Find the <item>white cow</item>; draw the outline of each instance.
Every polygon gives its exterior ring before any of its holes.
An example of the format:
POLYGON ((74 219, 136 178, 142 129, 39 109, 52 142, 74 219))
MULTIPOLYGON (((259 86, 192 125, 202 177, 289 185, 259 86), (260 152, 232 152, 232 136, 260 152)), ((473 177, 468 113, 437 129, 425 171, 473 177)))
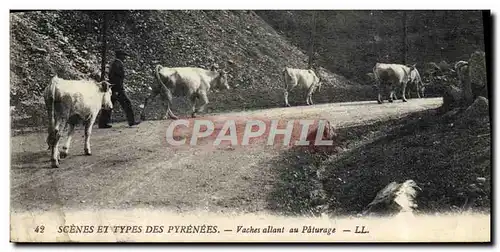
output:
POLYGON ((407 92, 408 98, 411 98, 411 89, 413 86, 415 91, 416 91, 418 99, 419 98, 424 98, 425 86, 423 83, 420 75, 417 69, 415 68, 410 71, 410 79, 408 83, 409 86, 407 92))
POLYGON ((284 96, 285 102, 285 106, 291 107, 288 101, 288 93, 296 87, 301 88, 299 89, 307 90, 306 101, 306 105, 313 105, 312 96, 313 92, 317 89, 319 92, 321 87, 321 82, 320 78, 316 75, 314 71, 310 69, 295 69, 286 67, 283 71, 284 80, 285 86, 284 96))
POLYGON ((214 67, 210 70, 200 68, 186 67, 182 67, 170 68, 157 65, 155 69, 155 76, 158 84, 152 86, 152 90, 149 96, 145 99, 144 106, 141 116, 141 120, 145 120, 145 113, 148 100, 152 100, 159 94, 166 103, 167 111, 166 117, 170 117, 174 120, 178 118, 170 109, 172 98, 174 96, 185 96, 191 102, 192 108, 192 117, 196 117, 196 113, 203 111, 205 107, 209 102, 207 95, 211 88, 221 90, 230 89, 227 80, 227 73, 223 70, 218 70, 214 67), (196 100, 202 100, 200 106, 196 109, 196 100))
POLYGON ((90 138, 92 127, 101 108, 108 109, 112 109, 113 105, 111 101, 111 84, 105 81, 99 82, 91 80, 65 80, 56 76, 51 79, 51 83, 47 86, 44 92, 44 98, 49 118, 47 143, 51 152, 51 164, 53 168, 59 167, 59 158, 64 158, 67 156, 75 126, 79 120, 83 120, 85 128, 85 141, 84 150, 86 155, 91 155, 90 144, 90 138), (58 147, 62 129, 67 125, 69 126, 66 143, 60 153, 58 147))
POLYGON ((393 99, 396 99, 395 94, 395 89, 400 87, 403 102, 407 102, 406 95, 406 87, 411 78, 410 75, 411 71, 415 69, 415 65, 409 66, 398 64, 394 64, 376 63, 373 69, 375 80, 377 84, 378 90, 378 97, 377 99, 378 103, 382 103, 383 101, 381 92, 387 92, 389 102, 393 102, 393 99))

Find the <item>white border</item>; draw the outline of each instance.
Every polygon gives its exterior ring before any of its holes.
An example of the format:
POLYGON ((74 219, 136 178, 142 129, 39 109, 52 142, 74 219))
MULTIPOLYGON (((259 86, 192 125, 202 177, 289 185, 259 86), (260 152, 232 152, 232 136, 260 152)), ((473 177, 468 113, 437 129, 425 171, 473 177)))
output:
POLYGON ((486 0, 462 1, 455 1, 417 0, 412 1, 390 0, 360 0, 338 1, 316 0, 299 1, 287 0, 261 0, 241 1, 219 0, 192 0, 174 1, 160 0, 154 1, 150 0, 132 1, 112 1, 92 0, 78 1, 50 0, 40 1, 32 0, 28 1, 25 0, 21 1, 9 1, 7 4, 9 9, 490 9, 496 5, 494 1, 486 0))
MULTIPOLYGON (((193 0, 171 1, 167 0, 151 1, 147 0, 131 1, 87 0, 78 2, 59 0, 38 0, 24 1, 18 0, 14 1, 2 1, 3 9, 2 13, 1 34, 5 38, 0 40, 2 44, 1 57, 2 66, 3 92, 4 99, 0 99, 1 127, 0 131, 1 143, 3 143, 0 159, 3 163, 1 181, 2 188, 1 199, 2 205, 1 209, 2 225, 0 229, 2 245, 2 250, 36 251, 73 250, 116 251, 143 249, 164 251, 166 249, 170 251, 198 249, 210 249, 220 251, 230 251, 235 248, 210 246, 207 248, 198 246, 194 247, 169 247, 157 246, 139 247, 135 245, 106 247, 98 246, 43 246, 15 247, 8 242, 9 236, 9 200, 10 140, 9 84, 9 35, 9 9, 491 9, 494 16, 498 11, 498 1, 479 0, 467 1, 456 1, 419 0, 413 1, 389 0, 379 0, 363 1, 359 0, 339 1, 317 0, 296 1, 290 0, 253 0, 249 1, 225 0, 193 0)), ((304 249, 350 251, 364 249, 375 249, 371 247, 348 246, 314 246, 308 247, 291 245, 284 247, 273 246, 268 248, 251 246, 243 246, 238 249, 265 250, 296 250, 300 251, 304 249)), ((468 246, 454 246, 440 249, 451 250, 477 250, 482 249, 468 246)), ((379 250, 400 250, 401 246, 391 247, 385 246, 375 248, 379 250)), ((493 167, 495 175, 494 181, 499 182, 496 158, 493 167)), ((493 97, 500 97, 498 83, 498 78, 495 78, 496 91, 493 97)), ((494 60, 498 59, 498 48, 495 40, 495 51, 494 60)), ((498 23, 495 16, 495 33, 498 34, 498 23)), ((498 185, 495 189, 495 203, 498 199, 498 185)), ((405 250, 414 251, 422 247, 413 248, 406 246, 405 250)), ((494 106, 495 117, 498 117, 498 106, 494 106)), ((494 64, 496 73, 500 73, 498 64, 494 64)), ((498 124, 495 120, 495 131, 498 136, 498 124)), ((498 219, 498 203, 494 214, 498 219)), ((498 242, 498 238, 493 239, 498 242)))

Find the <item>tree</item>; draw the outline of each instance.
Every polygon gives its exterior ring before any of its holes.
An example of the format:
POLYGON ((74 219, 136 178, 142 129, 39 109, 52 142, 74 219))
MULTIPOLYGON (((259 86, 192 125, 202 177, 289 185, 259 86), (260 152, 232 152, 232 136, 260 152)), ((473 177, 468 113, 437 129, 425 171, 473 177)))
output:
POLYGON ((102 21, 103 19, 102 28, 102 39, 101 58, 102 56, 101 63, 101 74, 100 81, 103 81, 105 78, 106 61, 107 53, 107 32, 109 20, 109 12, 107 11, 103 11, 102 16, 103 16, 102 21))
POLYGON ((310 70, 313 66, 314 47, 314 41, 316 26, 316 11, 312 11, 311 33, 309 43, 309 56, 308 67, 310 70))
POLYGON ((407 32, 407 12, 405 11, 403 11, 403 50, 404 50, 403 54, 404 56, 403 61, 405 65, 408 64, 408 49, 407 32))

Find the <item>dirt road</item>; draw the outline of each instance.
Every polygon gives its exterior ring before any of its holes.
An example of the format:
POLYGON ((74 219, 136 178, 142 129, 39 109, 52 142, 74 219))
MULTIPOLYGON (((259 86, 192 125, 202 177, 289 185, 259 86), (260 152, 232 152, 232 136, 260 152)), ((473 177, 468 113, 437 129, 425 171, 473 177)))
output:
MULTIPOLYGON (((285 149, 278 149, 263 145, 235 148, 222 147, 209 149, 196 147, 174 148, 167 146, 164 135, 170 121, 145 121, 137 127, 130 128, 123 123, 114 124, 112 129, 94 129, 91 140, 93 156, 83 156, 83 129, 76 130, 69 156, 61 162, 61 167, 56 169, 50 168, 49 155, 45 141, 46 133, 34 133, 11 137, 11 209, 16 210, 92 209, 107 208, 159 207, 180 211, 196 210, 216 212, 250 212, 265 211, 268 204, 268 195, 276 181, 273 171, 274 166, 267 161, 281 154, 285 149)), ((274 119, 299 118, 304 119, 326 118, 338 128, 401 117, 407 113, 440 107, 442 98, 430 98, 428 99, 411 99, 406 103, 401 102, 378 104, 374 102, 357 102, 315 105, 307 107, 278 108, 238 113, 228 113, 219 116, 256 116, 274 119)))

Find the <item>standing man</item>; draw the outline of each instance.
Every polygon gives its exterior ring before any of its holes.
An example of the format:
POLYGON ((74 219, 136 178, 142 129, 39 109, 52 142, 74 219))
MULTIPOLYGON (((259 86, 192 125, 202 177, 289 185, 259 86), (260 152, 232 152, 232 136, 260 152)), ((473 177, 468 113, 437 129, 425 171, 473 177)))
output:
MULTIPOLYGON (((141 122, 135 122, 133 111, 130 100, 127 96, 124 89, 123 82, 125 76, 125 72, 123 64, 125 57, 130 55, 121 50, 116 50, 115 53, 116 58, 112 64, 109 73, 108 78, 110 83, 114 85, 111 86, 112 92, 112 96, 111 98, 114 105, 118 99, 118 101, 120 104, 126 115, 129 126, 137 125, 141 122)), ((99 128, 109 128, 113 127, 109 124, 111 117, 111 110, 102 110, 101 115, 99 119, 99 128)))

